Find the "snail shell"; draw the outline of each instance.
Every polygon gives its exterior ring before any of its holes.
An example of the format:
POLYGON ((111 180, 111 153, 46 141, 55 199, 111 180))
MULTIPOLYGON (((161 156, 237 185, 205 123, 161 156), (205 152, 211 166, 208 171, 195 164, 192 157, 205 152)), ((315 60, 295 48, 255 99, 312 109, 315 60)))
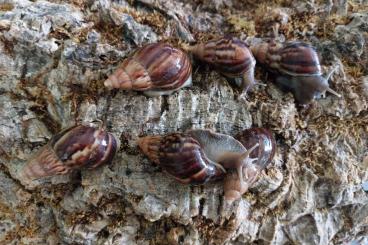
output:
POLYGON ((187 49, 195 55, 200 60, 207 63, 220 73, 229 78, 234 78, 239 87, 243 90, 243 95, 255 84, 254 75, 254 70, 256 61, 247 45, 238 39, 234 38, 222 38, 218 40, 213 40, 206 43, 201 43, 194 46, 187 47, 187 49))
POLYGON ((259 147, 250 154, 250 158, 258 158, 256 163, 259 167, 265 169, 272 160, 275 154, 276 148, 276 142, 271 131, 265 128, 249 128, 251 129, 246 129, 236 135, 235 138, 244 145, 247 149, 250 148, 257 143, 259 143, 259 147))
POLYGON ((268 70, 276 75, 276 84, 293 93, 297 101, 301 104, 308 104, 314 99, 323 95, 328 91, 339 97, 341 96, 330 88, 327 81, 330 75, 329 75, 327 79, 323 77, 320 63, 318 55, 315 49, 308 44, 301 42, 294 42, 280 43, 272 41, 268 43, 262 43, 252 46, 251 49, 258 63, 265 67, 268 70))
POLYGON ((192 68, 191 63, 188 57, 184 52, 165 43, 159 42, 160 43, 149 44, 137 50, 132 56, 125 59, 119 67, 104 83, 105 86, 109 88, 118 88, 128 90, 144 91, 147 96, 156 96, 169 94, 181 88, 192 85, 192 68))
POLYGON ((41 148, 36 154, 22 169, 21 174, 24 180, 34 180, 42 177, 65 174, 74 169, 85 167, 90 168, 94 168, 105 163, 110 163, 112 160, 118 148, 118 142, 112 134, 108 133, 102 129, 98 129, 88 126, 80 125, 68 128, 53 136, 46 146, 41 148))
MULTIPOLYGON (((249 151, 238 141, 232 137, 227 135, 216 133, 206 130, 197 129, 195 130, 190 130, 185 133, 175 133, 164 136, 149 136, 138 139, 138 143, 143 153, 149 157, 154 162, 161 166, 169 174, 182 183, 201 184, 205 183, 209 181, 223 178, 228 170, 234 169, 237 173, 236 177, 240 186, 246 186, 243 180, 243 174, 244 168, 249 168, 248 165, 258 159, 250 159, 249 154, 259 146, 257 142, 249 151)), ((229 199, 233 197, 231 189, 225 189, 225 197, 229 196, 229 199)))
POLYGON ((224 182, 225 200, 230 203, 240 198, 256 180, 258 175, 272 160, 274 156, 276 148, 276 143, 271 131, 264 128, 251 128, 243 131, 236 135, 235 138, 240 142, 248 149, 252 150, 251 146, 252 147, 258 144, 259 145, 257 148, 250 152, 249 157, 250 160, 246 166, 242 168, 243 174, 243 180, 239 179, 238 174, 233 171, 228 173, 225 178, 224 182))
POLYGON ((144 154, 148 156, 152 161, 159 165, 169 174, 182 183, 202 184, 212 180, 223 178, 225 171, 223 167, 217 163, 217 160, 212 151, 207 149, 202 148, 200 137, 194 137, 190 134, 177 133, 173 133, 165 136, 149 136, 139 139, 138 143, 144 154))

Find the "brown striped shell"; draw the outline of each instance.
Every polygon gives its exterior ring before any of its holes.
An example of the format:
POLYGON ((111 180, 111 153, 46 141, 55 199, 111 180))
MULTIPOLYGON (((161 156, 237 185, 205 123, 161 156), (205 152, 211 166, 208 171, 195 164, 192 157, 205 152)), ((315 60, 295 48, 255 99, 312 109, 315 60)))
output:
MULTIPOLYGON (((138 139, 138 143, 143 153, 147 156, 154 162, 161 166, 166 172, 182 183, 202 184, 212 180, 216 180, 224 177, 227 170, 234 170, 237 174, 238 182, 243 186, 248 184, 244 182, 243 174, 245 168, 252 168, 252 162, 256 160, 249 157, 252 151, 258 147, 258 142, 249 151, 238 141, 232 137, 227 135, 212 132, 208 130, 198 130, 190 130, 185 133, 174 133, 164 136, 149 136, 138 139)), ((225 189, 225 196, 231 197, 232 190, 225 189)))
POLYGON ((165 136, 148 136, 140 139, 138 143, 144 154, 148 156, 152 161, 159 165, 169 174, 182 183, 202 184, 212 180, 223 178, 225 172, 224 169, 215 164, 217 159, 211 156, 211 152, 207 152, 203 150, 201 145, 197 138, 189 134, 177 133, 173 133, 165 136))
POLYGON ((188 50, 194 54, 200 60, 207 63, 220 73, 229 78, 241 78, 241 81, 236 83, 242 88, 244 93, 255 84, 254 75, 254 70, 256 62, 250 50, 246 44, 240 40, 235 38, 222 38, 218 40, 213 40, 206 43, 201 43, 194 46, 188 47, 188 50))
POLYGON ((234 137, 240 142, 248 149, 258 144, 258 147, 252 151, 249 155, 249 159, 253 160, 247 164, 247 166, 242 169, 243 173, 243 180, 241 181, 235 171, 229 172, 226 176, 224 182, 225 198, 227 202, 231 202, 240 198, 256 180, 259 174, 272 160, 274 156, 276 148, 276 143, 271 131, 264 128, 252 128, 242 131, 234 137))
POLYGON ((101 129, 97 129, 89 126, 80 125, 68 128, 53 136, 46 146, 41 148, 36 154, 23 168, 21 172, 22 179, 25 181, 38 179, 43 177, 56 175, 65 174, 74 169, 78 169, 83 167, 94 168, 105 163, 110 163, 112 160, 119 146, 118 142, 113 135, 101 129))
POLYGON ((326 91, 340 97, 336 92, 329 88, 328 81, 330 75, 328 75, 327 79, 322 76, 321 66, 318 55, 315 49, 308 44, 301 42, 296 42, 280 43, 272 41, 270 42, 257 44, 252 46, 251 49, 258 63, 277 76, 276 77, 275 81, 280 87, 293 93, 297 101, 301 104, 309 104, 313 99, 318 98, 326 93, 326 91))
POLYGON ((269 43, 262 43, 251 47, 253 53, 259 63, 264 66, 276 72, 284 73, 293 76, 318 76, 322 74, 320 63, 317 52, 313 47, 308 44, 301 42, 289 42, 284 44, 275 42, 271 42, 269 43))
POLYGON ((118 88, 128 90, 144 91, 145 94, 149 96, 157 96, 165 94, 169 94, 183 87, 190 86, 192 81, 192 68, 191 63, 187 55, 182 51, 162 42, 149 44, 137 50, 131 57, 126 58, 118 68, 104 83, 105 86, 109 88, 118 88))

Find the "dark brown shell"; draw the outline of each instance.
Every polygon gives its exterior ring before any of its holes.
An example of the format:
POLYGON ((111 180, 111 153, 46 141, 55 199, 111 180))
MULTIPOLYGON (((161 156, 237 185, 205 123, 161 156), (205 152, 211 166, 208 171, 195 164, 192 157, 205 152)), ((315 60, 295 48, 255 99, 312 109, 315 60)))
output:
POLYGON ((182 183, 202 184, 211 180, 215 180, 224 177, 225 169, 231 169, 239 167, 243 162, 242 155, 247 151, 243 145, 233 137, 208 130, 194 129, 196 130, 190 130, 185 133, 174 133, 164 136, 149 136, 138 139, 138 143, 144 154, 157 164, 161 166, 163 169, 182 183))
POLYGON ((104 82, 105 86, 111 88, 119 88, 128 90, 145 91, 147 95, 154 96, 164 94, 168 94, 183 87, 191 85, 191 80, 192 68, 191 63, 186 53, 167 44, 160 41, 159 43, 149 44, 139 49, 130 57, 126 58, 116 71, 104 82))
POLYGON ((320 63, 318 55, 314 47, 306 43, 300 42, 293 42, 283 43, 272 42, 268 43, 262 43, 251 47, 253 53, 258 62, 259 63, 271 71, 289 75, 294 76, 318 76, 322 75, 320 63))
POLYGON ((257 141, 253 146, 247 149, 237 140, 230 136, 205 130, 195 129, 197 130, 190 130, 185 133, 175 133, 164 136, 149 136, 138 139, 139 146, 145 155, 160 166, 167 172, 179 181, 183 183, 202 184, 212 180, 220 179, 226 176, 224 185, 225 199, 229 201, 235 200, 241 196, 255 180, 258 174, 263 168, 254 163, 255 159, 251 159, 250 154, 261 144, 257 141))
POLYGON ((255 85, 254 72, 256 61, 247 45, 239 39, 228 37, 230 38, 222 38, 218 40, 213 40, 206 43, 202 43, 194 46, 188 47, 188 51, 192 52, 198 59, 208 64, 217 71, 227 77, 235 79, 235 82, 243 91, 242 97, 245 93, 255 85))
POLYGON ((254 69, 255 64, 255 60, 252 54, 247 45, 243 42, 235 38, 223 38, 219 40, 213 40, 206 43, 196 45, 190 48, 190 51, 197 57, 201 60, 213 66, 216 70, 225 75, 229 77, 239 77, 241 76, 250 69, 254 69))
POLYGON ((275 154, 276 148, 276 142, 270 130, 263 128, 249 128, 251 129, 246 129, 241 132, 234 137, 240 142, 248 149, 257 143, 259 143, 259 147, 250 154, 250 158, 258 158, 256 164, 262 169, 266 167, 272 160, 275 154))
POLYGON ((41 149, 25 166, 22 171, 22 175, 26 178, 31 180, 54 175, 65 174, 74 169, 85 167, 90 168, 94 168, 105 163, 110 163, 112 160, 118 148, 118 142, 112 134, 108 133, 102 129, 97 129, 89 126, 79 125, 66 129, 52 137, 48 144, 41 149))
POLYGON ((332 73, 325 78, 322 75, 320 63, 316 50, 308 44, 301 42, 278 43, 273 41, 268 43, 261 43, 251 47, 252 51, 256 58, 258 63, 263 66, 269 71, 275 74, 275 83, 283 89, 293 93, 295 98, 298 103, 304 105, 310 103, 313 99, 318 98, 325 94, 327 91, 339 97, 341 96, 329 87, 328 82, 329 77, 332 73))
POLYGON ((219 179, 224 176, 224 171, 212 164, 202 150, 198 141, 189 135, 176 133, 173 133, 162 137, 154 136, 148 136, 140 139, 139 142, 140 147, 149 158, 160 165, 165 171, 174 177, 179 181, 183 183, 200 184, 206 183, 210 180, 219 179))

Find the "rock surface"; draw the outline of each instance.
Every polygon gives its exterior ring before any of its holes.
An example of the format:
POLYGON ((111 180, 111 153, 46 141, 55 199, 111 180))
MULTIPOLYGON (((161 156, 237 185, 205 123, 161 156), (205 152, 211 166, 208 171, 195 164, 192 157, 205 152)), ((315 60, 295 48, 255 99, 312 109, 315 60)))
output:
POLYGON ((312 1, 261 1, 257 4, 233 0, 192 1, 154 0, 120 1, 100 0, 46 1, 7 0, 0 3, 0 244, 327 244, 368 244, 368 193, 365 187, 368 180, 368 85, 367 81, 368 73, 368 5, 367 1, 331 1, 318 5, 312 1), (301 39, 313 43, 320 51, 325 71, 337 66, 337 70, 330 81, 331 86, 342 95, 341 99, 330 95, 313 103, 308 109, 296 106, 292 95, 284 93, 267 80, 262 69, 257 69, 257 78, 268 86, 255 88, 245 102, 238 100, 239 90, 215 72, 194 61, 193 85, 168 96, 149 98, 137 92, 116 91, 110 92, 104 89, 103 82, 117 65, 138 46, 159 40, 165 40, 179 46, 184 42, 206 40, 214 36, 230 33, 250 42, 256 38, 268 38, 275 34, 273 27, 277 27, 279 39, 301 39), (179 184, 148 161, 138 150, 135 140, 140 136, 166 133, 194 128, 206 128, 233 135, 250 126, 267 126, 275 132, 278 148, 273 164, 264 172, 253 188, 238 201, 227 207, 223 201, 222 182, 211 183, 204 186, 187 186, 179 184), (108 129, 120 138, 122 145, 112 164, 93 170, 84 170, 39 180, 32 186, 25 185, 19 177, 19 172, 29 158, 59 130, 77 123, 91 123, 97 120, 106 120, 108 129))

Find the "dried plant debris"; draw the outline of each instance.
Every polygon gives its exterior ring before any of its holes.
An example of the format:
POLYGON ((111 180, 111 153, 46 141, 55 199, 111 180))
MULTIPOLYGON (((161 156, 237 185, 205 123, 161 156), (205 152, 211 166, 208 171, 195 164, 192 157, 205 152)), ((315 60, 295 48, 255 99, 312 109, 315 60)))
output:
POLYGON ((0 244, 248 244, 367 244, 368 176, 368 68, 368 1, 295 1, 283 0, 265 1, 139 0, 119 1, 103 0, 45 1, 7 0, 0 3, 0 211, 0 244), (248 43, 276 38, 280 41, 301 40, 313 44, 320 55, 324 74, 337 67, 329 82, 329 86, 341 94, 341 98, 330 96, 316 100, 307 107, 299 107, 295 102, 293 95, 280 90, 272 81, 271 75, 257 65, 256 79, 267 86, 258 86, 243 100, 237 100, 241 92, 224 77, 193 58, 193 85, 170 95, 150 98, 133 91, 108 91, 102 84, 124 59, 146 43, 165 41, 178 48, 231 34, 248 43), (230 206, 224 202, 221 181, 198 186, 179 184, 142 155, 135 141, 142 136, 185 131, 192 128, 211 129, 224 134, 234 135, 251 126, 267 127, 274 132, 278 147, 273 161, 250 190, 230 206), (112 163, 93 170, 84 169, 64 175, 39 179, 32 188, 22 184, 18 174, 30 157, 49 141, 52 136, 63 128, 82 123, 87 124, 103 120, 109 131, 123 142, 112 163))

